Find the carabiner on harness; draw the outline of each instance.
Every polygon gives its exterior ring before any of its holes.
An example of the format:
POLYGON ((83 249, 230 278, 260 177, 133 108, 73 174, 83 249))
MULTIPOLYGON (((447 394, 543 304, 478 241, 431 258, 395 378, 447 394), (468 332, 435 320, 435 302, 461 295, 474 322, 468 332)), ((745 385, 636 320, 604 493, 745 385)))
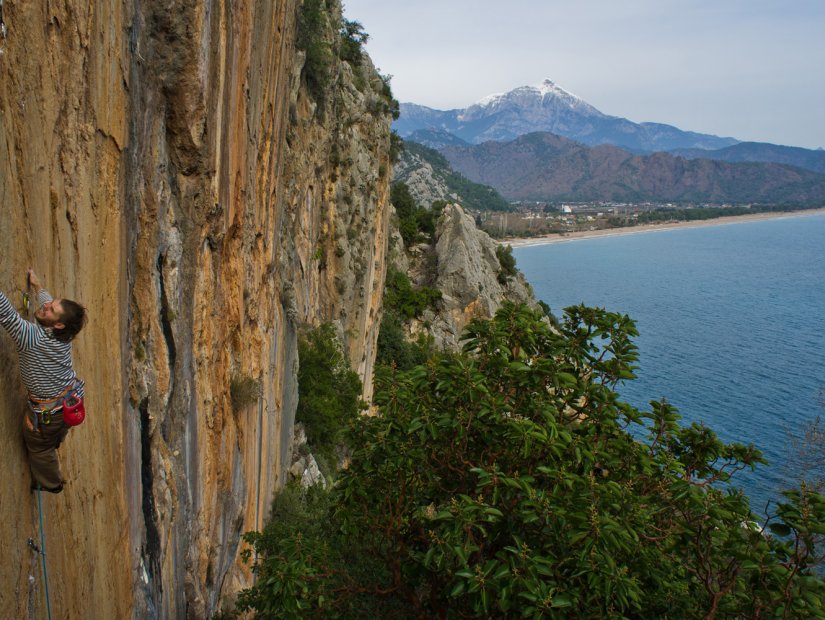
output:
POLYGON ((49 426, 52 422, 53 418, 60 413, 63 409, 62 405, 51 409, 33 406, 35 405, 30 402, 30 410, 32 414, 32 427, 34 431, 40 430, 40 426, 49 426))

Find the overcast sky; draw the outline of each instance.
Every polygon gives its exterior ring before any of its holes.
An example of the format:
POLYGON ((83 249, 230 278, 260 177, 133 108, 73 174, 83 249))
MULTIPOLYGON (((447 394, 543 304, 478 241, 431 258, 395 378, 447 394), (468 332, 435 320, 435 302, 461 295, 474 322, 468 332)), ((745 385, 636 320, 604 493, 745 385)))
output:
POLYGON ((571 0, 344 0, 346 18, 359 21, 371 38, 366 48, 382 73, 391 74, 395 98, 439 109, 463 108, 486 95, 540 82, 547 77, 605 113, 637 121, 663 122, 691 131, 811 148, 825 147, 825 0, 571 0))

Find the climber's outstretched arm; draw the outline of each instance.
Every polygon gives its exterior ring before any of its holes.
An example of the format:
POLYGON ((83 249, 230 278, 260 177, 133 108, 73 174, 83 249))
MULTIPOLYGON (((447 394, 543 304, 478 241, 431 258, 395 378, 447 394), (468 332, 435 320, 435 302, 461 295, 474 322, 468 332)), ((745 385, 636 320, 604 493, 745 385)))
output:
POLYGON ((20 350, 25 350, 33 346, 38 334, 38 328, 33 324, 25 320, 21 317, 5 295, 0 291, 0 325, 5 328, 15 341, 20 350))

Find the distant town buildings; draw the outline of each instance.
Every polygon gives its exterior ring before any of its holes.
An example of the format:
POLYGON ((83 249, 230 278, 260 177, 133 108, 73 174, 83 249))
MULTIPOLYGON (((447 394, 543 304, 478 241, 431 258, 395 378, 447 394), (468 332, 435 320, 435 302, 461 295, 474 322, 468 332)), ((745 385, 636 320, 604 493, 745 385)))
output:
MULTIPOLYGON (((643 218, 649 222, 653 216, 657 221, 668 220, 667 212, 672 210, 676 217, 683 216, 686 210, 697 209, 718 209, 731 207, 731 205, 655 203, 651 202, 634 203, 612 202, 566 202, 560 203, 519 201, 511 204, 514 210, 510 212, 478 212, 477 217, 481 222, 483 229, 494 236, 529 236, 556 233, 562 234, 575 231, 632 226, 643 218)), ((750 208, 751 205, 739 205, 740 208, 750 208)))

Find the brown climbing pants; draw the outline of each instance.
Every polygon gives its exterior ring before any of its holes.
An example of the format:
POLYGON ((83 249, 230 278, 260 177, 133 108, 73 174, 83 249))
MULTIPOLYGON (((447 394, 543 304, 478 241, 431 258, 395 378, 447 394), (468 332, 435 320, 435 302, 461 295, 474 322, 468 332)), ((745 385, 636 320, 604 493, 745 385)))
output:
POLYGON ((27 411, 23 423, 23 435, 27 450, 34 485, 39 484, 42 488, 52 490, 58 489, 64 482, 61 476, 59 462, 56 450, 67 435, 69 427, 64 424, 62 411, 51 417, 49 424, 39 424, 36 431, 32 422, 35 413, 27 411))

